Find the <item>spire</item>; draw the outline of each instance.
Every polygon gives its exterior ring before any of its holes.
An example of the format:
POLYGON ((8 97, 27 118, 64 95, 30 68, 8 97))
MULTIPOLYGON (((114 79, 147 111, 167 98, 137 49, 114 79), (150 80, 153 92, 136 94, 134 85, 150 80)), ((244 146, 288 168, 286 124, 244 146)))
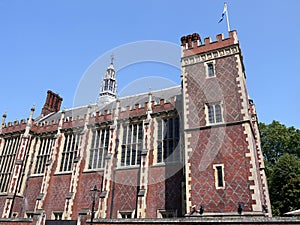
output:
POLYGON ((115 100, 116 98, 117 83, 116 80, 116 72, 114 68, 114 56, 112 53, 111 58, 111 62, 109 66, 106 71, 105 75, 102 81, 100 92, 98 99, 98 105, 102 106, 110 102, 115 100))
POLYGON ((113 65, 114 57, 113 53, 111 56, 111 65, 113 65))

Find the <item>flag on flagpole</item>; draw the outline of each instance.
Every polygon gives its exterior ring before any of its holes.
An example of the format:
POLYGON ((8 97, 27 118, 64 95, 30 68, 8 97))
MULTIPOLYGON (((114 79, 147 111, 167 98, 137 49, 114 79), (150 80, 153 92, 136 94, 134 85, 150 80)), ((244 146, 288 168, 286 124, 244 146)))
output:
POLYGON ((218 23, 222 22, 225 16, 226 16, 226 20, 227 24, 228 32, 232 29, 230 29, 229 20, 228 11, 226 1, 224 4, 224 7, 222 15, 218 23))
POLYGON ((218 23, 222 22, 224 18, 227 13, 227 6, 225 2, 224 4, 224 8, 220 19, 218 23))

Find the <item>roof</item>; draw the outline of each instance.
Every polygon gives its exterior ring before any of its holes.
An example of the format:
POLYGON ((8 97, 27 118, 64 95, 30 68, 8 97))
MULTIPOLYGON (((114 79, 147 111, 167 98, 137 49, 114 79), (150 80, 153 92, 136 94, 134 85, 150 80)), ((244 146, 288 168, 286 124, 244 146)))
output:
MULTIPOLYGON (((68 109, 64 109, 65 113, 65 118, 72 117, 72 118, 81 117, 86 114, 89 106, 91 107, 90 111, 91 113, 100 112, 101 115, 106 109, 110 112, 115 108, 117 99, 116 101, 110 102, 108 104, 100 106, 96 104, 92 104, 68 109)), ((152 100, 157 104, 163 99, 165 102, 169 102, 174 96, 176 100, 181 99, 181 85, 155 91, 151 91, 152 96, 152 100)), ((147 93, 143 93, 130 96, 122 97, 118 99, 120 102, 121 111, 125 111, 127 107, 134 108, 137 104, 141 107, 144 107, 145 103, 149 101, 149 92, 145 92, 147 93)), ((43 117, 40 116, 35 119, 35 123, 41 123, 45 122, 58 121, 61 117, 62 110, 60 111, 51 113, 43 117)))

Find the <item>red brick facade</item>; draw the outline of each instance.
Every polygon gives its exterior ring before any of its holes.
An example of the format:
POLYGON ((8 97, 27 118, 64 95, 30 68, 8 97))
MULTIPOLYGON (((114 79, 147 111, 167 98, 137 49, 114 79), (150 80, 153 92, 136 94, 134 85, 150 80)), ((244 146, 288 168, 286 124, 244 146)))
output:
MULTIPOLYGON (((59 218, 65 221, 81 221, 82 225, 90 222, 92 205, 91 190, 95 185, 98 189, 94 207, 96 224, 113 224, 119 221, 114 219, 130 216, 139 219, 142 224, 159 224, 158 220, 145 222, 144 218, 180 217, 189 216, 193 205, 199 210, 201 205, 204 210, 198 218, 223 216, 229 218, 242 215, 252 217, 267 217, 271 216, 268 192, 259 140, 255 108, 253 104, 248 98, 242 57, 235 30, 225 40, 221 34, 214 43, 207 37, 202 45, 199 34, 188 35, 182 38, 182 86, 117 100, 101 109, 96 104, 68 110, 60 110, 62 98, 50 91, 47 96, 41 117, 33 119, 33 108, 27 121, 3 124, 0 134, 0 152, 2 156, 0 175, 10 179, 8 189, 1 184, 0 207, 0 224, 32 224, 42 225, 51 220, 59 218), (15 148, 13 136, 20 135, 20 145, 15 148), (7 168, 7 162, 13 162, 12 168, 7 168), (16 160, 11 160, 10 155, 16 155, 16 160), (267 207, 269 211, 264 210, 263 205, 267 207), (238 213, 239 205, 242 211, 238 213)), ((194 224, 188 218, 180 224, 194 224)), ((179 224, 179 220, 174 219, 168 224, 179 224)), ((169 221, 161 219, 163 225, 169 221)), ((108 69, 113 70, 112 64, 108 69)))

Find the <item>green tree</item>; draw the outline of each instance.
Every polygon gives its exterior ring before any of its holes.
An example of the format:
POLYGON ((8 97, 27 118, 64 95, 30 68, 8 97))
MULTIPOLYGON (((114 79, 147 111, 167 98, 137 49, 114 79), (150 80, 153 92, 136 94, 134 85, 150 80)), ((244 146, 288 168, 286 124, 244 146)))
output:
POLYGON ((265 161, 267 177, 268 177, 269 190, 272 206, 273 215, 276 216, 282 215, 287 212, 293 210, 300 209, 300 130, 293 127, 287 127, 277 121, 274 121, 268 125, 261 123, 259 125, 261 140, 261 145, 265 161))
POLYGON ((259 127, 261 138, 261 146, 263 151, 264 159, 266 160, 268 165, 272 167, 273 165, 278 159, 282 154, 288 153, 293 155, 299 158, 300 156, 300 130, 293 127, 286 127, 285 125, 281 124, 277 121, 273 121, 271 124, 267 125, 263 123, 259 123, 259 127))
POLYGON ((269 182, 270 196, 272 204, 273 214, 276 215, 282 215, 288 211, 295 210, 300 208, 300 159, 287 153, 282 155, 274 165, 271 171, 272 171, 269 178, 269 182))

